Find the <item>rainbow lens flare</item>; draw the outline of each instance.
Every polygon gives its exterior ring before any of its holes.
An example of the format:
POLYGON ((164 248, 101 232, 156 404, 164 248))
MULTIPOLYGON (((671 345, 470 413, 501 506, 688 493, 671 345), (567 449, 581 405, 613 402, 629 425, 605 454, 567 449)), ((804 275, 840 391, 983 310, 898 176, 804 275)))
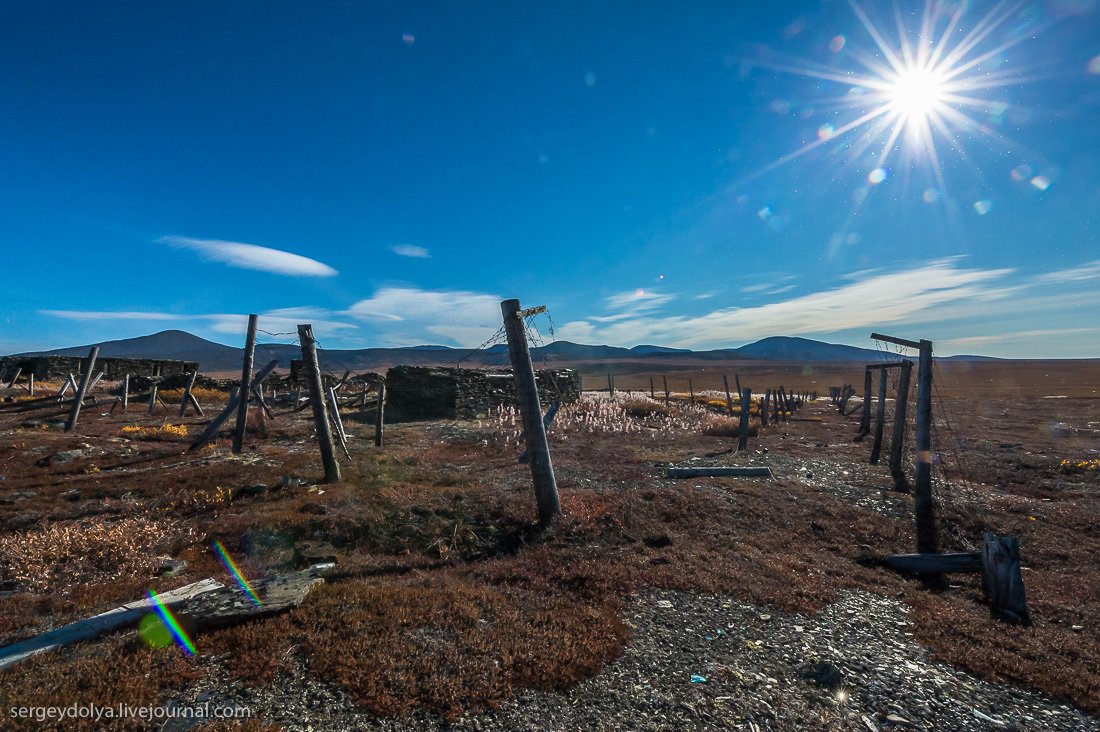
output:
POLYGON ((178 623, 168 608, 153 590, 149 590, 149 597, 153 600, 154 606, 164 625, 170 629, 178 642, 188 655, 193 655, 195 652, 195 647, 185 632, 178 623))
POLYGON ((215 541, 214 546, 227 569, 242 589, 257 607, 263 604, 255 594, 247 580, 241 573, 238 568, 219 541, 215 541))

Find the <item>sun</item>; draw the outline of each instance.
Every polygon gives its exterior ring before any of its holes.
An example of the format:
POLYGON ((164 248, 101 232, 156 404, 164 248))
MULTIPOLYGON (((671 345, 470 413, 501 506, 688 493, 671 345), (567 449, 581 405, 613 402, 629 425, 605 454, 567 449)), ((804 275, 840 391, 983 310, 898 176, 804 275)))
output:
POLYGON ((895 78, 886 90, 886 94, 894 108, 899 112, 906 123, 923 124, 933 113, 938 112, 948 93, 947 80, 944 75, 932 69, 922 68, 909 68, 895 78))

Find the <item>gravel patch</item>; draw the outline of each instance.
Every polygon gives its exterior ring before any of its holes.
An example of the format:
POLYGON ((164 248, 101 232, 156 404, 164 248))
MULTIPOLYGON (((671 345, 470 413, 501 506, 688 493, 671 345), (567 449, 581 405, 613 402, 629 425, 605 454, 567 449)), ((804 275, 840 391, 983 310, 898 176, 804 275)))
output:
POLYGON ((492 711, 465 715, 451 723, 419 712, 397 719, 376 720, 356 709, 345 693, 310 676, 300 658, 294 660, 295 673, 282 675, 269 685, 253 688, 218 682, 225 676, 219 659, 211 659, 205 678, 172 700, 182 706, 204 703, 248 706, 256 717, 279 723, 294 732, 322 732, 351 729, 382 730, 657 730, 686 729, 798 730, 809 729, 850 730, 1100 730, 1100 719, 1036 693, 986 681, 930 659, 930 651, 913 640, 906 606, 894 599, 852 589, 813 617, 790 615, 763 606, 741 603, 727 596, 664 591, 640 593, 629 607, 625 618, 635 637, 622 654, 599 674, 564 692, 526 691, 492 711))

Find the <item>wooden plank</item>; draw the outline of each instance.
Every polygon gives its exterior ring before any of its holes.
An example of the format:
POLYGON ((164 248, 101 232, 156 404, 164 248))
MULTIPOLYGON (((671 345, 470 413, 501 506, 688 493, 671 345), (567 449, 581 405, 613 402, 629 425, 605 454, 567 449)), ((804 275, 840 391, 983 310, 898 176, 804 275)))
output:
POLYGON ((323 579, 317 576, 319 567, 314 567, 304 571, 255 580, 248 583, 259 604, 238 585, 229 585, 192 597, 181 603, 175 614, 182 623, 188 623, 199 629, 217 628, 255 620, 290 610, 300 604, 314 587, 324 583, 323 579))
POLYGON ((522 319, 538 314, 546 312, 547 310, 546 306, 538 306, 536 307, 517 311, 516 316, 522 319))
POLYGON ((894 555, 886 558, 886 564, 896 570, 917 574, 926 573, 930 574, 949 573, 979 573, 983 571, 982 559, 979 552, 961 552, 959 553, 927 554, 914 554, 894 555))
POLYGON ((770 467, 743 466, 745 467, 670 467, 667 471, 667 478, 720 477, 762 477, 773 478, 774 476, 770 467))
POLYGON ((192 396, 192 390, 198 374, 198 370, 194 370, 191 374, 186 385, 184 395, 181 401, 178 416, 181 420, 185 415, 186 410, 192 396))
POLYGON ((8 386, 9 389, 13 388, 22 371, 21 367, 16 368, 14 376, 12 377, 8 386))
MULTIPOLYGON (((79 642, 93 639, 106 632, 137 623, 153 609, 153 599, 148 598, 126 604, 107 612, 68 625, 24 641, 0 649, 0 668, 11 665, 37 653, 79 642)), ((192 598, 216 591, 224 587, 221 583, 210 578, 158 595, 165 605, 174 610, 192 598)))
POLYGON ((238 408, 239 392, 239 387, 233 387, 227 404, 221 413, 188 448, 188 452, 193 452, 202 448, 216 433, 221 426, 233 413, 238 408))

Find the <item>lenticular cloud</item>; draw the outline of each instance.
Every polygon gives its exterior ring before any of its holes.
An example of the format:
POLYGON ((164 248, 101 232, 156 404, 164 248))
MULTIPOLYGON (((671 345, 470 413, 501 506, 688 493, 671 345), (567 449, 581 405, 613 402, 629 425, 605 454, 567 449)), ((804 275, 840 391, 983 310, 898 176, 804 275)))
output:
POLYGON ((177 236, 165 236, 156 241, 181 249, 188 249, 198 252, 205 260, 221 262, 234 267, 291 276, 328 277, 337 275, 338 271, 322 262, 303 256, 279 250, 243 243, 219 240, 208 240, 177 236))

